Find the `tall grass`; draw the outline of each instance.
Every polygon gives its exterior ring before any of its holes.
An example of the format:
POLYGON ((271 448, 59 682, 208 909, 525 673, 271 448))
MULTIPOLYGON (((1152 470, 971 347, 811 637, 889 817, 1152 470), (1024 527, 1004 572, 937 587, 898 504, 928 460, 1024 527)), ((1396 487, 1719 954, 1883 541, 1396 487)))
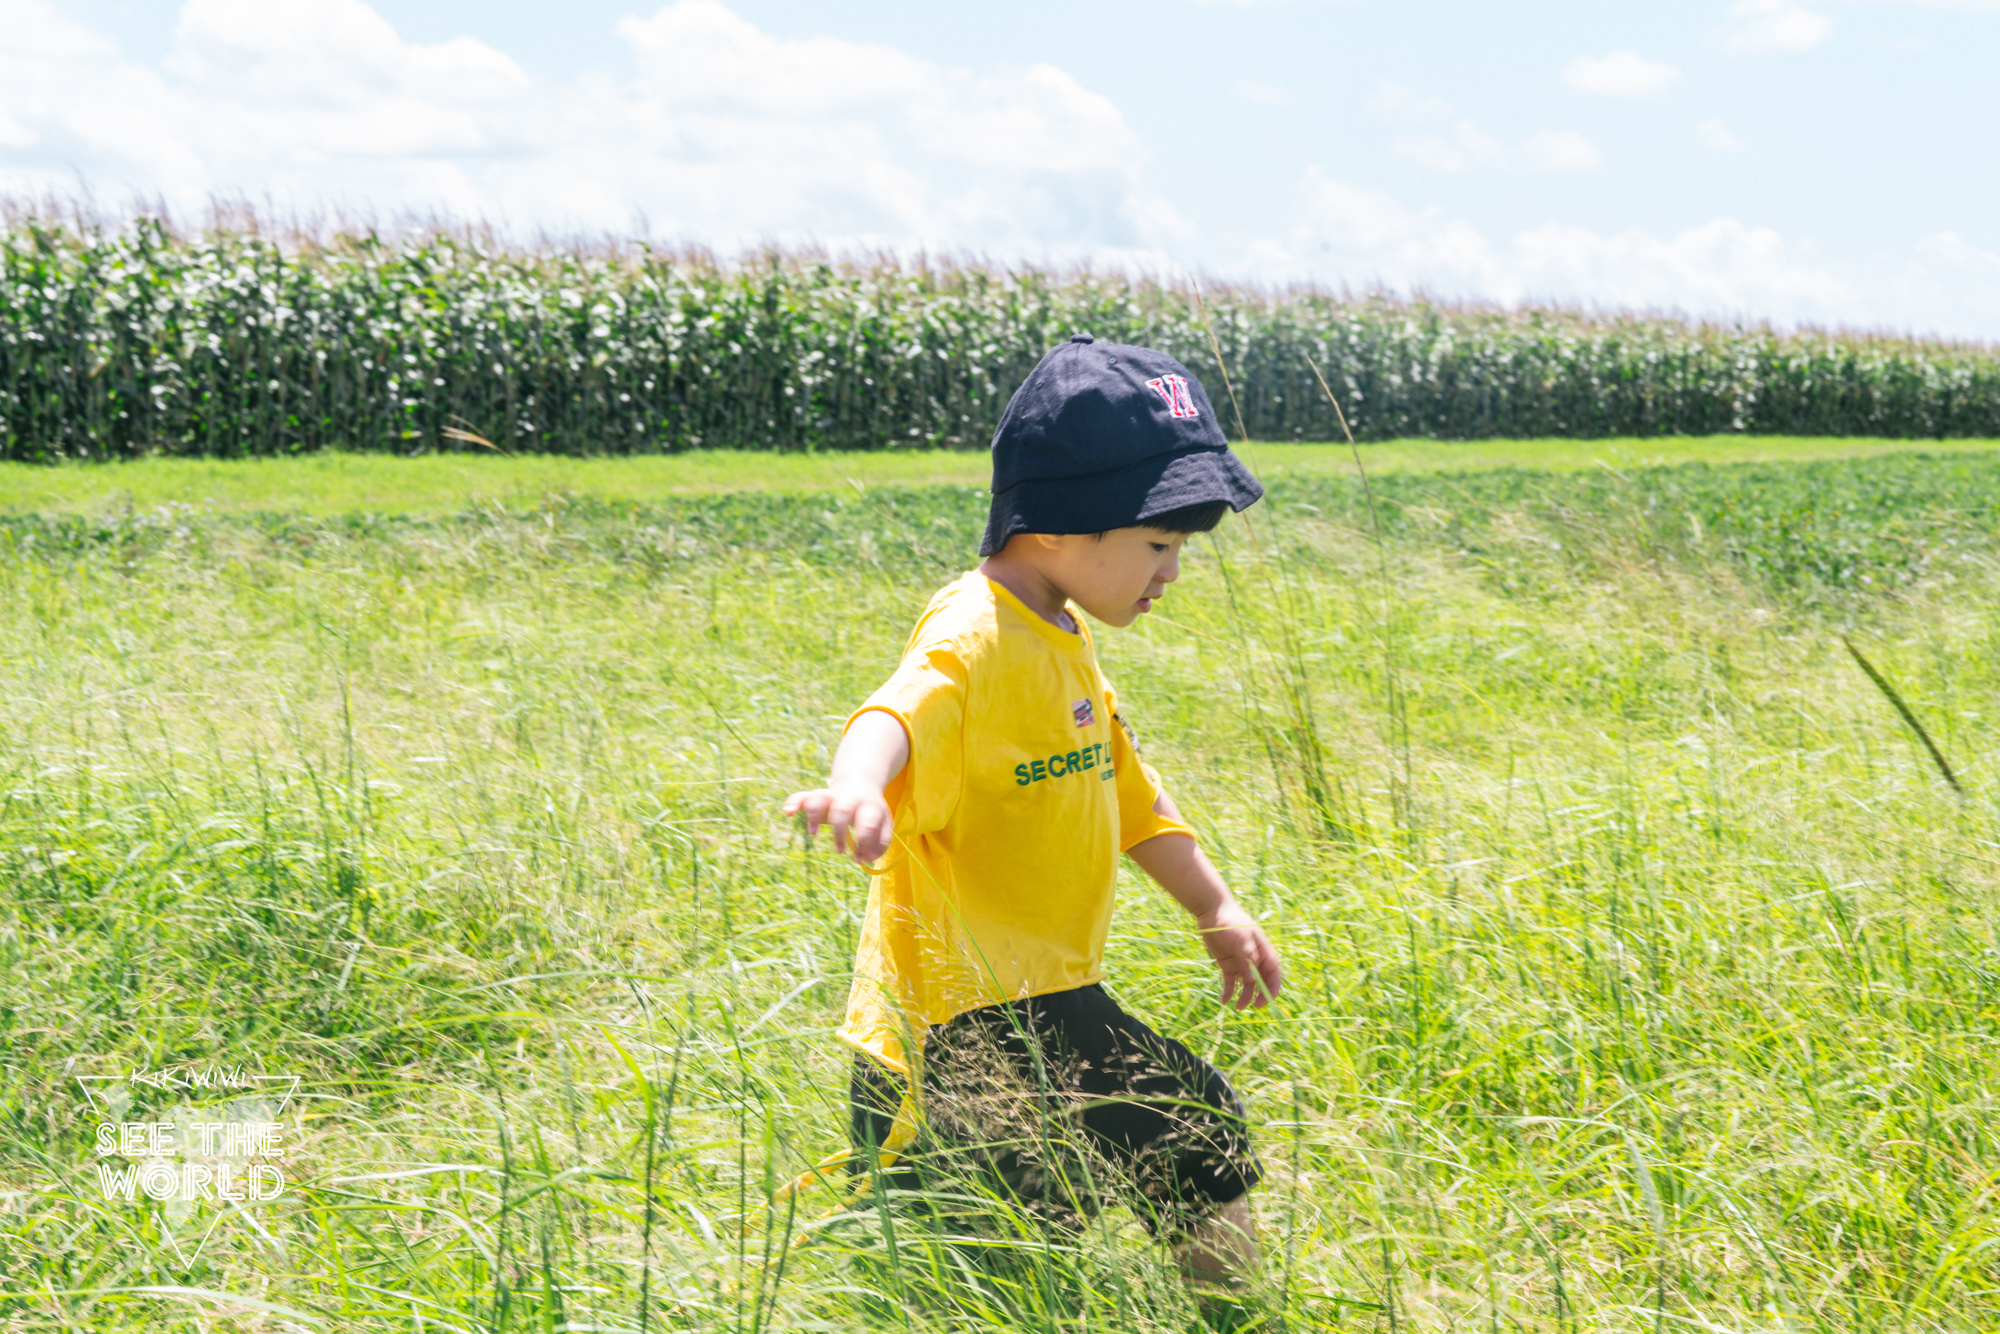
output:
MULTIPOLYGON (((877 488, 845 495, 693 497, 653 508, 569 501, 428 519, 220 520, 186 510, 8 521, 0 538, 0 1319, 19 1329, 1191 1329, 1192 1307, 1128 1213, 1111 1208, 1077 1236, 1049 1236, 996 1201, 815 1197, 767 1214, 765 1193, 841 1143, 845 1057, 831 1042, 866 886, 773 816, 781 793, 822 773, 841 714, 885 673, 926 594, 968 559, 983 504, 972 488, 877 488), (162 1243, 176 1221, 101 1198, 78 1075, 218 1063, 305 1076, 289 1194, 220 1227, 192 1265, 162 1243)), ((1226 1013, 1180 911, 1135 880, 1124 884, 1109 957, 1120 997, 1224 1068, 1249 1098, 1269 1179, 1256 1205, 1294 1328, 1972 1330, 1995 1324, 1996 869, 1992 754, 1999 526, 1984 463, 1901 457, 1860 466, 1378 478, 1403 724, 1386 727, 1380 675, 1381 565, 1354 486, 1317 478, 1275 484, 1256 535, 1227 526, 1138 630, 1106 638, 1107 669, 1209 849, 1280 939, 1289 986, 1270 1012, 1226 1013), (1837 636, 1861 644, 1949 758, 1969 797, 1956 799, 1837 636), (1322 766, 1347 806, 1331 826, 1299 765, 1293 690, 1306 692, 1322 766)))
MULTIPOLYGON (((511 451, 618 454, 710 447, 791 450, 982 446, 1007 397, 1044 350, 1077 330, 1166 349, 1195 367, 1210 363, 1192 286, 1115 274, 766 252, 731 261, 613 242, 516 248, 475 230, 292 235, 239 211, 202 232, 182 232, 155 216, 104 226, 16 210, 0 228, 0 459, 111 458, 147 453, 248 456, 337 448, 415 452, 455 447, 445 432, 468 429, 511 451)), ((1909 437, 2000 436, 2000 361, 1987 347, 1538 308, 1506 310, 1299 289, 1212 288, 1214 327, 1252 435, 1265 439, 1338 440, 1335 418, 1306 366, 1318 360, 1364 439, 1753 433, 1909 437)))

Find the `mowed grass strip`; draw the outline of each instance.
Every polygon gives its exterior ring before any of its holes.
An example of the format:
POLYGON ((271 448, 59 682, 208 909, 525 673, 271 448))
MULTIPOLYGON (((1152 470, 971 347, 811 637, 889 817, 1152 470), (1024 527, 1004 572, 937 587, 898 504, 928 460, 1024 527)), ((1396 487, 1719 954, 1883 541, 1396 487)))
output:
MULTIPOLYGON (((790 454, 711 451, 604 458, 467 453, 410 458, 333 452, 286 458, 220 459, 161 457, 100 464, 47 465, 0 462, 0 513, 105 513, 126 507, 190 506, 200 511, 332 515, 354 512, 405 515, 445 514, 472 506, 536 507, 553 495, 640 505, 671 497, 745 491, 808 492, 881 485, 987 484, 991 469, 984 450, 895 450, 863 453, 790 454)), ((1515 467, 1549 470, 1865 458, 1906 452, 1984 454, 2000 448, 2000 442, 1719 436, 1591 440, 1562 439, 1458 442, 1413 440, 1359 446, 1364 467, 1375 472, 1436 472, 1515 467)), ((1257 442, 1240 448, 1261 476, 1273 479, 1351 475, 1354 454, 1344 445, 1257 442)))
MULTIPOLYGON (((822 774, 842 716, 887 672, 929 591, 969 563, 984 499, 966 482, 613 500, 573 493, 438 517, 253 520, 198 512, 14 519, 0 538, 0 1116, 0 1314, 28 1328, 282 1329, 230 1293, 346 1329, 1190 1329, 1193 1309, 1127 1212, 1112 1207, 1083 1236, 1050 1238, 991 1200, 941 1213, 873 1197, 822 1223, 835 1191, 767 1217, 766 1190, 841 1144, 846 1056, 832 1042, 866 883, 776 817, 781 794, 822 774), (163 1241, 210 1224, 103 1199, 79 1075, 218 1064, 305 1076, 285 1198, 224 1220, 191 1265, 163 1241)), ((1338 472, 1274 477, 1270 503, 1193 546, 1180 585, 1104 656, 1146 747, 1232 880, 1279 936, 1289 988, 1269 1012, 1227 1014, 1179 910, 1131 879, 1114 925, 1111 983, 1131 1007, 1224 1066, 1250 1101, 1269 1178, 1257 1197, 1279 1296, 1297 1327, 1442 1329, 1981 1329, 1996 1323, 2000 1230, 1991 1205, 2000 996, 1993 699, 2000 690, 2000 456, 1978 452, 1742 466, 1383 473, 1383 552, 1356 485, 1338 472), (1970 794, 1960 801, 1837 639, 1851 633, 1931 732, 1970 794)))

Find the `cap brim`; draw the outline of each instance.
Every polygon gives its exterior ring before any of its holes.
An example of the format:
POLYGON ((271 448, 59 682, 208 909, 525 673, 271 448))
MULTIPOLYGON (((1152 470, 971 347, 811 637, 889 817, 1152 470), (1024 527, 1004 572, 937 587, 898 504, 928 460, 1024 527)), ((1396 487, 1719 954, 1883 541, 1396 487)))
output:
POLYGON ((980 551, 982 557, 996 553, 1014 534, 1028 532, 1056 534, 1093 533, 1145 524, 1146 520, 1194 506, 1223 502, 1239 512, 1262 497, 1264 488, 1233 453, 1226 448, 1164 454, 1115 471, 1081 477, 1024 480, 994 496, 980 551))

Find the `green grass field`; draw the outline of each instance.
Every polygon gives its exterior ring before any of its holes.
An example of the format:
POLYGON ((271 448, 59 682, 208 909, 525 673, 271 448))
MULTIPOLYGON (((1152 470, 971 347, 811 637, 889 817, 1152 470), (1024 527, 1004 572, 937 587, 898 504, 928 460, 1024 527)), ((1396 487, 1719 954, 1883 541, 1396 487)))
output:
MULTIPOLYGON (((769 1188, 842 1145, 846 1062, 832 1040, 866 882, 778 818, 782 794, 823 774, 843 714, 887 672, 928 593, 968 564, 984 509, 978 455, 591 461, 339 458, 0 471, 0 1330, 1192 1330, 1193 1307, 1129 1213, 1111 1208, 1081 1237, 1050 1239, 997 1213, 973 1245, 907 1202, 822 1193, 767 1214, 769 1188), (276 1200, 233 1212, 106 1199, 83 1076, 221 1069, 297 1077, 276 1200)), ((1376 446, 1373 513, 1340 450, 1257 446, 1270 499, 1190 550, 1182 581, 1137 629, 1103 635, 1105 663, 1167 783, 1286 956, 1288 991, 1268 1012, 1225 1014, 1179 910, 1128 874, 1113 929, 1110 984, 1129 1006, 1224 1067, 1251 1105, 1268 1176, 1256 1209, 1294 1330, 1985 1330, 2000 1324, 1995 1105, 1999 1058, 2000 450, 1864 442, 1650 442, 1376 446), (1952 765, 1962 798, 1840 643, 1844 632, 1885 675, 1952 765)), ((122 1119, 184 1123, 221 1095, 139 1084, 122 1119)))
MULTIPOLYGON (((461 454, 406 459, 378 454, 322 454, 294 458, 233 460, 162 457, 121 463, 53 466, 0 462, 0 513, 105 512, 128 506, 188 505, 205 512, 436 514, 471 505, 536 506, 550 496, 577 495, 604 502, 650 503, 669 497, 739 491, 807 492, 854 485, 985 484, 989 467, 984 451, 903 450, 844 454, 773 454, 706 452, 614 458, 461 454)), ((1733 437, 1464 442, 1407 441, 1359 446, 1365 467, 1376 472, 1428 472, 1522 466, 1558 470, 1697 462, 1720 463, 1870 457, 1899 452, 1983 453, 2000 447, 2000 442, 1733 437)), ((1258 443, 1245 450, 1262 477, 1343 476, 1353 473, 1353 454, 1343 445, 1258 443)))

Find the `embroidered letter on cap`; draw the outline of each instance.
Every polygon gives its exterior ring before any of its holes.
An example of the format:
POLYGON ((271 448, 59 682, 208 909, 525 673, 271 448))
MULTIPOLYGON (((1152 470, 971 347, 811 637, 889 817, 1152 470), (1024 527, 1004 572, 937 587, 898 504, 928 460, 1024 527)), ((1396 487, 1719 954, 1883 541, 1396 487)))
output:
POLYGON ((1188 382, 1185 377, 1178 375, 1168 375, 1146 381, 1147 386, 1159 394, 1167 403, 1171 418, 1195 418, 1199 414, 1190 393, 1188 382))

